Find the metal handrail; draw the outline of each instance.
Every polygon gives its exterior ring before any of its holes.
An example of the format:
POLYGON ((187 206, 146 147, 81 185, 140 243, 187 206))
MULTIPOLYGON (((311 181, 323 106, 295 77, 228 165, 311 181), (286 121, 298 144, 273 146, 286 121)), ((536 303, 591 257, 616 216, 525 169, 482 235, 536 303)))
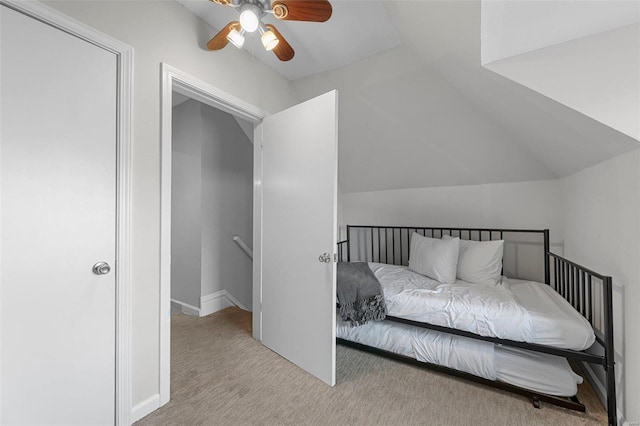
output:
POLYGON ((249 258, 253 260, 253 253, 251 248, 237 235, 236 235, 232 238, 236 243, 245 253, 249 258))

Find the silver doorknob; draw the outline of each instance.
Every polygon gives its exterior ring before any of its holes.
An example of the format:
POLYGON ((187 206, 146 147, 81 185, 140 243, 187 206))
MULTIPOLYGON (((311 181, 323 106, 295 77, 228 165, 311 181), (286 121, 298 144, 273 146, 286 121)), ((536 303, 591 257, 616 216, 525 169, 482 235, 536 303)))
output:
POLYGON ((328 253, 326 252, 319 256, 319 261, 323 263, 327 263, 331 262, 331 255, 328 253))
POLYGON ((97 262, 93 267, 93 273, 97 275, 103 275, 108 274, 111 270, 111 268, 109 264, 105 262, 97 262))

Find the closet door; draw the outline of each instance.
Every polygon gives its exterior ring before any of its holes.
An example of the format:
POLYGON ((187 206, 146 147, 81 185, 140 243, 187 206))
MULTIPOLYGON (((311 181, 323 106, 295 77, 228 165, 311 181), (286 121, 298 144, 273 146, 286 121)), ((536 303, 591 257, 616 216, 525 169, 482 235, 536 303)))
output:
POLYGON ((115 315, 117 68, 116 55, 79 38, 4 6, 0 6, 0 370, 0 425, 100 425, 115 424, 115 315))
POLYGON ((335 339, 336 267, 334 256, 336 249, 337 196, 337 92, 333 91, 266 118, 262 123, 263 167, 262 180, 263 214, 262 231, 262 343, 330 385, 335 385, 335 339))

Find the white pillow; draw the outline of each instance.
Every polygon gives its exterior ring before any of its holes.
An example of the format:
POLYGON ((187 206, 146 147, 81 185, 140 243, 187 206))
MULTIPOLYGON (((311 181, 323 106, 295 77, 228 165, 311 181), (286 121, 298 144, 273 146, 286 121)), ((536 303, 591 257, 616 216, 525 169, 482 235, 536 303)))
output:
POLYGON ((414 232, 411 237, 411 241, 409 263, 409 268, 415 272, 427 276, 440 282, 450 284, 455 282, 460 242, 459 238, 454 238, 446 240, 430 238, 422 236, 414 232))
MULTIPOLYGON (((459 254, 457 268, 457 278, 471 283, 483 283, 495 285, 500 281, 502 265, 504 240, 480 241, 460 240, 459 245, 459 254)), ((445 234, 442 239, 449 240, 453 238, 445 234)))

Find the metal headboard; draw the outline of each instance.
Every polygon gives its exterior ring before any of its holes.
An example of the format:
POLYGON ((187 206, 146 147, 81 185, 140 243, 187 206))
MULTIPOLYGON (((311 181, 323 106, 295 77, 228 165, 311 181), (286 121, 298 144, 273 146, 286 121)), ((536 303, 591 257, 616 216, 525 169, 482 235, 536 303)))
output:
POLYGON ((410 253, 410 242, 411 236, 414 232, 426 237, 441 238, 446 235, 467 240, 485 241, 490 240, 500 240, 510 235, 521 234, 540 235, 542 239, 541 259, 544 264, 544 282, 550 284, 549 258, 545 255, 549 250, 549 230, 482 228, 441 227, 376 226, 372 225, 347 225, 347 240, 338 243, 338 256, 340 261, 365 261, 407 266, 410 253))

